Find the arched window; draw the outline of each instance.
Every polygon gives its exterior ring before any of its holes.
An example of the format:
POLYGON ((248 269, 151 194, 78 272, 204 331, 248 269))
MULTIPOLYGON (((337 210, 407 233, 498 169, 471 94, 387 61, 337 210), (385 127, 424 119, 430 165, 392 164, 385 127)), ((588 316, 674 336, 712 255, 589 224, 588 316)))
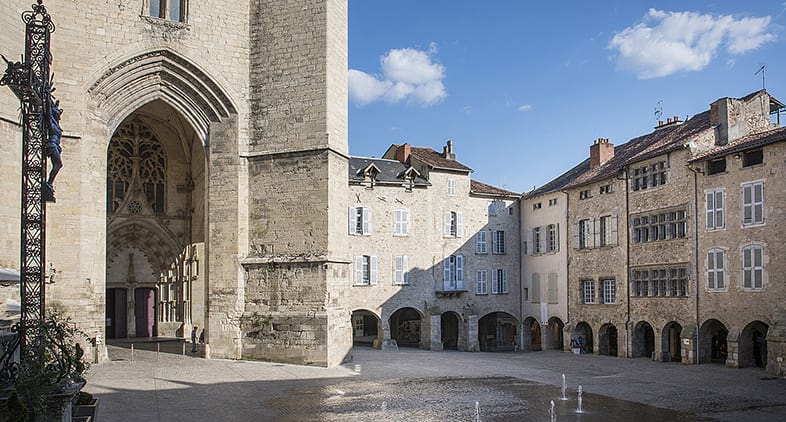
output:
POLYGON ((150 16, 158 18, 166 19, 178 22, 186 23, 187 0, 149 0, 149 6, 148 8, 150 16))
POLYGON ((165 204, 166 160, 164 149, 155 134, 149 127, 139 120, 132 120, 123 124, 115 133, 111 140, 108 155, 107 194, 107 212, 115 212, 130 193, 136 189, 141 189, 145 196, 149 207, 156 213, 163 213, 165 204))

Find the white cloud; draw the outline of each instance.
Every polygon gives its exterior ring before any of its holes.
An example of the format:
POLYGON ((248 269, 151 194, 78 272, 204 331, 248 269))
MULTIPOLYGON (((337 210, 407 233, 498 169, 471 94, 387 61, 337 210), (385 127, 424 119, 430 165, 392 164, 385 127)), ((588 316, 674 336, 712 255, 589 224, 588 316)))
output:
POLYGON ((767 42, 775 40, 776 36, 772 33, 767 32, 772 17, 753 18, 745 17, 737 19, 729 15, 716 16, 691 12, 669 12, 650 9, 641 23, 624 29, 613 37, 608 47, 617 52, 617 64, 618 68, 634 72, 642 79, 666 76, 679 71, 697 71, 706 67, 720 50, 725 49, 730 55, 738 55, 757 48, 767 42))
POLYGON ((384 101, 390 103, 406 102, 426 106, 434 104, 445 98, 447 94, 442 81, 445 76, 445 67, 433 61, 433 56, 438 53, 437 44, 432 42, 427 52, 410 48, 398 49, 393 49, 379 59, 383 75, 373 75, 354 69, 349 69, 349 95, 351 100, 359 105, 363 105, 378 101, 384 101))
POLYGON ((525 104, 518 107, 518 110, 523 112, 527 112, 532 110, 532 105, 528 104, 525 104))

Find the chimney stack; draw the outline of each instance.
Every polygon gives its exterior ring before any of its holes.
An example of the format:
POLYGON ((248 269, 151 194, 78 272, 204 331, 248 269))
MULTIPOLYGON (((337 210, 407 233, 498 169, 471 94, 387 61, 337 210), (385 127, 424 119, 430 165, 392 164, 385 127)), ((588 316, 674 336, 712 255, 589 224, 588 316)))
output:
POLYGON ((614 146, 610 143, 608 138, 598 138, 590 147, 590 170, 598 167, 610 159, 614 157, 614 146))
POLYGON ((406 143, 396 148, 396 160, 400 161, 400 162, 405 164, 409 164, 411 148, 410 150, 410 144, 406 143))
POLYGON ((446 145, 443 149, 443 157, 448 160, 454 161, 455 159, 455 154, 453 151, 453 142, 452 140, 448 140, 446 145))

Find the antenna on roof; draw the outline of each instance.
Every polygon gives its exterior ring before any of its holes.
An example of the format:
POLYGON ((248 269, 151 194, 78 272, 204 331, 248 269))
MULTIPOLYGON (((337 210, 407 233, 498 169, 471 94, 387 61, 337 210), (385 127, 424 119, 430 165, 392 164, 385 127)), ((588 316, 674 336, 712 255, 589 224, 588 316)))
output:
POLYGON ((662 110, 662 106, 663 100, 659 100, 656 105, 654 114, 655 116, 656 123, 661 120, 662 115, 663 111, 662 110))
POLYGON ((756 75, 760 73, 762 74, 762 88, 763 90, 766 89, 765 85, 766 65, 763 65, 753 74, 756 75))

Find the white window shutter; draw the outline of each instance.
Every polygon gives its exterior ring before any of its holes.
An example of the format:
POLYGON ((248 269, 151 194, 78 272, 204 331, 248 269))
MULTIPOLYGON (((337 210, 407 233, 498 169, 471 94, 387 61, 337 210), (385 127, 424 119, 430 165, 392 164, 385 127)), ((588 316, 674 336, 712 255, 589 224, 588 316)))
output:
POLYGON ((461 282, 463 282, 463 256, 461 255, 456 255, 456 278, 457 284, 461 282))
POLYGON ((506 276, 506 272, 504 269, 502 272, 502 291, 499 293, 507 293, 508 291, 507 281, 506 276))
POLYGON ((377 284, 377 257, 375 256, 371 256, 370 259, 370 284, 375 285, 377 284))
POLYGON ((366 235, 371 234, 372 227, 371 226, 371 208, 365 207, 363 209, 363 234, 366 235))
POLYGON ((351 235, 355 234, 356 228, 355 226, 356 222, 355 217, 356 219, 356 211, 354 207, 349 207, 348 212, 348 233, 351 235))
POLYGON ((355 259, 356 270, 355 273, 355 284, 362 284, 363 282, 363 256, 356 256, 355 259))
POLYGON ((402 256, 402 271, 403 283, 405 284, 409 284, 409 271, 408 260, 408 256, 402 256))
POLYGON ((492 269, 491 274, 492 272, 492 294, 496 294, 500 293, 498 288, 497 275, 497 271, 492 269))
POLYGON ((706 225, 705 225, 707 229, 712 229, 716 228, 714 216, 714 199, 715 197, 714 192, 707 192, 705 195, 705 207, 706 225))
POLYGON ((558 252, 560 249, 560 238, 559 223, 556 223, 555 226, 555 252, 558 252))
POLYGON ((573 248, 576 249, 580 249, 580 235, 581 237, 580 228, 580 224, 578 223, 574 223, 576 224, 573 224, 572 236, 573 248))
POLYGON ((611 216, 609 223, 610 229, 610 234, 607 238, 607 242, 611 245, 618 245, 618 218, 615 214, 615 216, 611 216))
POLYGON ((725 189, 724 191, 720 191, 716 193, 715 201, 716 211, 715 221, 716 223, 716 227, 725 227, 725 202, 726 204, 725 195, 725 189))
POLYGON ((452 212, 448 211, 444 213, 444 236, 450 236, 451 234, 451 213, 452 212))
POLYGON ((451 275, 450 257, 446 257, 443 261, 444 273, 443 280, 446 284, 450 281, 451 275))
POLYGON ((463 237, 463 230, 462 213, 460 212, 456 212, 456 237, 463 237))
POLYGON ((403 216, 403 222, 404 228, 403 226, 402 234, 408 235, 410 230, 410 216, 409 209, 404 209, 402 210, 403 216))
POLYGON ((548 231, 548 226, 541 226, 539 229, 540 236, 539 237, 539 248, 538 250, 542 253, 546 252, 547 251, 548 231))

